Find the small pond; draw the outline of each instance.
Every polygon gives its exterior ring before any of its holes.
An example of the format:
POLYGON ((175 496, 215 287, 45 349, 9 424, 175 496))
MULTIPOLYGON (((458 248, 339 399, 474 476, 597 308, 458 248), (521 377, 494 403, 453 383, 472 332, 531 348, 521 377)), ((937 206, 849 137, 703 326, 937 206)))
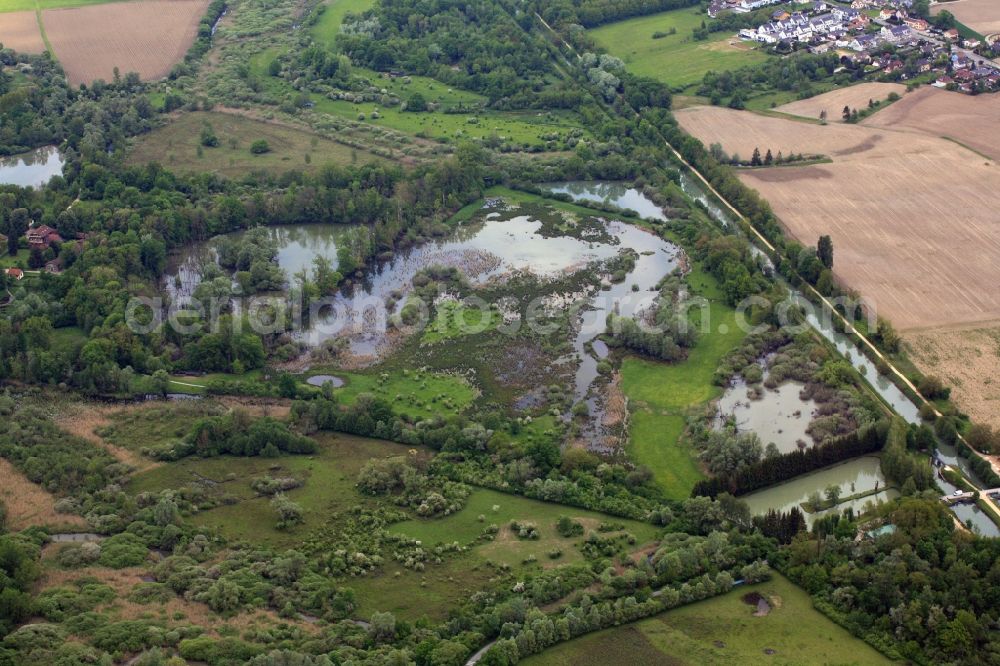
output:
POLYGON ((770 509, 786 511, 805 502, 813 492, 823 493, 826 488, 832 485, 839 486, 843 500, 833 509, 812 514, 804 513, 807 524, 811 525, 814 519, 831 511, 841 511, 849 507, 859 511, 869 502, 885 501, 897 497, 899 493, 894 489, 887 489, 887 482, 881 471, 879 458, 874 456, 864 456, 830 467, 797 477, 786 482, 742 496, 754 515, 766 513, 770 509), (877 483, 880 493, 852 500, 847 499, 854 495, 874 490, 877 483))
POLYGON ((7 184, 25 187, 39 187, 45 185, 54 176, 62 173, 64 160, 55 146, 47 146, 22 154, 0 158, 0 184, 7 184))
POLYGON ((314 375, 307 378, 306 382, 310 385, 320 387, 324 386, 326 384, 331 384, 333 388, 338 388, 345 385, 345 381, 339 377, 331 375, 314 375))
POLYGON ((812 439, 806 431, 818 406, 813 399, 803 400, 799 395, 805 385, 793 381, 785 382, 773 390, 760 385, 761 397, 757 399, 749 398, 749 388, 742 380, 736 379, 717 402, 717 427, 721 427, 725 420, 733 418, 738 432, 756 432, 763 446, 773 442, 781 453, 788 453, 798 449, 801 441, 806 445, 812 445, 812 439))
POLYGON ((613 205, 619 208, 634 211, 642 218, 657 220, 667 220, 661 208, 640 191, 621 183, 596 181, 570 181, 570 182, 543 184, 540 187, 554 193, 568 195, 576 201, 590 201, 613 205))

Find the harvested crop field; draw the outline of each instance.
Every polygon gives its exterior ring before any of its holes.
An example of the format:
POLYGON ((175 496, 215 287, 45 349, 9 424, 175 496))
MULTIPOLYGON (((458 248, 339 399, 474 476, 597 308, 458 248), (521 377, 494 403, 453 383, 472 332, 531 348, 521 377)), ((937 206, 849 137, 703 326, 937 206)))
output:
POLYGON ((180 61, 196 37, 198 25, 207 8, 208 0, 140 0, 135 1, 42 11, 42 20, 49 40, 72 85, 91 82, 96 79, 111 80, 116 65, 122 75, 131 71, 137 72, 145 81, 165 77, 174 64, 180 61))
POLYGON ((6 507, 8 528, 16 531, 32 525, 52 525, 83 526, 87 523, 81 516, 57 513, 54 508, 55 498, 43 488, 27 479, 6 459, 0 458, 0 499, 6 507))
POLYGON ((952 387, 952 398, 962 411, 966 413, 977 423, 984 423, 1000 428, 1000 334, 1000 322, 995 321, 968 327, 951 327, 909 332, 905 338, 907 351, 911 358, 923 372, 939 376, 947 385, 952 387))
POLYGON ((806 99, 793 102, 779 106, 774 111, 815 119, 819 119, 822 112, 826 110, 828 122, 842 122, 842 114, 845 106, 859 110, 867 108, 870 99, 876 102, 886 100, 890 93, 894 92, 902 96, 906 89, 903 84, 868 82, 835 90, 806 99))
POLYGON ((984 35, 1000 33, 1000 5, 994 0, 958 0, 935 4, 932 10, 933 15, 945 10, 951 12, 961 22, 984 35))
POLYGON ((741 179, 767 199, 792 236, 804 243, 814 244, 820 235, 831 234, 834 244, 836 277, 868 298, 879 314, 888 317, 900 330, 972 323, 1000 317, 1000 220, 995 213, 995 193, 1000 190, 1000 166, 954 142, 913 131, 840 124, 820 125, 713 107, 693 107, 675 113, 682 126, 705 143, 720 142, 728 152, 750 155, 753 149, 824 154, 833 159, 830 164, 742 171, 741 179))
POLYGON ((11 48, 18 52, 38 54, 45 50, 45 45, 38 26, 36 12, 32 11, 20 11, 0 14, 0 42, 6 48, 11 48))
POLYGON ((975 96, 956 94, 949 91, 926 86, 905 96, 901 100, 865 120, 862 124, 871 127, 914 131, 934 136, 949 138, 992 158, 1000 160, 1000 100, 999 95, 981 95, 975 96))

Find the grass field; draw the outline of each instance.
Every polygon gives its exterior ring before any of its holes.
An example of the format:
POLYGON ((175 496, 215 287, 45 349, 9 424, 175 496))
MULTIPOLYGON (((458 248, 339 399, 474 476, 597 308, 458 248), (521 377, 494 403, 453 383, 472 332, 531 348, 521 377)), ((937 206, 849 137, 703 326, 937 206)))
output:
MULTIPOLYGON (((425 372, 415 369, 402 372, 387 373, 383 375, 351 373, 335 373, 346 381, 345 386, 336 390, 335 394, 339 401, 351 403, 362 393, 370 393, 391 403, 396 412, 417 418, 426 418, 446 411, 459 413, 477 397, 477 390, 464 378, 454 375, 425 372)), ((317 371, 309 374, 322 374, 317 371)))
POLYGON ((875 665, 893 663, 865 643, 850 634, 813 608, 808 594, 776 573, 771 581, 736 589, 724 595, 672 610, 647 620, 591 634, 562 644, 521 662, 525 666, 582 666, 610 664, 668 664, 672 666, 703 666, 711 664, 827 665, 832 664, 875 665), (754 608, 743 601, 743 596, 754 591, 769 599, 772 609, 766 616, 754 617, 754 608))
POLYGON ((410 447, 385 441, 338 434, 317 436, 319 447, 317 453, 307 456, 283 456, 279 458, 243 458, 228 456, 207 459, 189 458, 153 469, 134 477, 127 490, 134 493, 182 487, 205 479, 212 481, 211 489, 214 494, 231 498, 236 501, 198 514, 192 519, 196 524, 219 529, 228 538, 245 540, 276 548, 293 546, 312 530, 324 523, 334 511, 346 509, 364 500, 355 487, 359 470, 369 459, 396 456, 410 456, 410 447), (277 518, 266 497, 258 497, 250 485, 254 478, 266 476, 292 476, 305 480, 305 484, 286 493, 287 497, 301 505, 305 520, 303 524, 288 530, 276 530, 277 518))
POLYGON ((184 400, 157 405, 153 405, 145 409, 122 410, 111 415, 109 425, 100 428, 96 434, 112 445, 138 452, 143 448, 157 448, 183 438, 189 433, 195 420, 209 415, 218 414, 222 411, 217 403, 206 401, 184 400))
POLYGON ((0 0, 0 13, 24 11, 30 11, 61 8, 71 8, 97 4, 105 4, 124 0, 0 0))
POLYGON ((715 279, 695 268, 688 277, 692 292, 710 301, 709 320, 711 329, 703 332, 685 362, 670 364, 633 357, 626 358, 622 364, 622 389, 629 398, 632 412, 629 452, 635 462, 647 466, 670 497, 680 499, 688 497, 695 483, 703 477, 693 451, 678 442, 684 427, 684 414, 692 407, 704 404, 720 395, 721 389, 711 382, 721 358, 740 342, 745 333, 737 327, 734 310, 725 304, 715 279))
POLYGON ((632 73, 657 79, 677 88, 684 88, 700 82, 708 71, 722 71, 756 63, 768 58, 766 54, 735 38, 735 31, 711 33, 707 41, 694 41, 691 30, 699 27, 706 16, 697 8, 685 8, 613 23, 591 30, 590 35, 611 54, 622 59, 632 73), (653 39, 653 34, 659 32, 668 33, 671 29, 677 32, 658 39, 653 39))
POLYGON ((475 553, 482 558, 518 567, 526 557, 533 554, 541 565, 555 565, 580 560, 582 556, 574 546, 585 537, 561 537, 554 527, 560 516, 567 516, 581 523, 587 531, 595 531, 602 522, 621 524, 625 529, 602 533, 607 536, 629 533, 636 537, 636 544, 646 543, 655 539, 657 528, 649 524, 612 517, 598 513, 484 489, 478 489, 469 497, 466 507, 456 514, 440 519, 415 519, 393 525, 390 531, 421 540, 428 546, 456 541, 463 545, 471 542, 481 535, 487 526, 494 524, 501 528, 495 540, 475 548, 475 553), (520 540, 510 529, 510 522, 514 521, 535 523, 540 537, 536 540, 520 540), (559 559, 549 559, 547 553, 557 547, 563 554, 559 559))
POLYGON ((559 111, 537 112, 533 111, 517 112, 501 112, 489 111, 476 114, 447 114, 439 112, 405 112, 396 107, 386 108, 373 103, 358 104, 345 100, 333 100, 313 96, 316 111, 342 117, 366 122, 424 138, 453 140, 472 139, 484 139, 496 136, 501 140, 524 146, 543 144, 549 137, 564 137, 572 133, 587 134, 574 113, 559 111), (371 117, 377 111, 379 118, 371 117))
POLYGON ((345 165, 381 161, 376 155, 317 136, 309 132, 229 113, 215 112, 193 112, 182 114, 171 120, 168 124, 138 138, 129 155, 129 163, 141 164, 155 161, 172 170, 180 172, 212 172, 235 178, 255 170, 277 173, 293 170, 314 171, 326 164, 345 165), (207 124, 218 138, 218 147, 201 147, 200 134, 207 124), (266 153, 256 155, 250 152, 250 144, 259 139, 267 140, 270 150, 266 153))
POLYGON ((311 32, 314 38, 328 47, 332 47, 335 39, 340 30, 344 17, 349 13, 359 14, 374 6, 374 0, 328 0, 325 9, 319 19, 312 28, 311 32))

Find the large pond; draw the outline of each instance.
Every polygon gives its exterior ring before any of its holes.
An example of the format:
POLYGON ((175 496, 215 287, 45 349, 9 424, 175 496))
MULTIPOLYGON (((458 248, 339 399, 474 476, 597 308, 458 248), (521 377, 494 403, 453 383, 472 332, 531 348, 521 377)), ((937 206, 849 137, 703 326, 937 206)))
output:
MULTIPOLYGON (((652 233, 621 221, 603 221, 606 233, 578 237, 541 235, 542 222, 513 210, 503 216, 496 210, 461 226, 447 238, 404 249, 372 267, 349 293, 338 293, 300 335, 311 347, 336 334, 348 337, 351 353, 361 357, 380 355, 389 341, 384 326, 374 320, 383 304, 395 292, 406 292, 418 270, 434 264, 458 267, 474 285, 526 271, 545 279, 584 269, 591 262, 613 258, 628 248, 638 253, 634 267, 620 283, 608 284, 590 299, 572 343, 580 361, 575 384, 578 397, 584 396, 597 375, 597 359, 585 350, 605 328, 606 315, 613 310, 628 315, 652 304, 655 292, 651 291, 677 264, 679 249, 652 233)), ((336 244, 346 228, 333 225, 293 225, 268 228, 280 250, 277 260, 288 276, 310 266, 317 255, 325 256, 336 266, 336 244)), ((200 281, 205 266, 216 261, 215 239, 191 245, 169 261, 163 286, 171 296, 190 296, 200 281)))
POLYGON ((842 511, 850 507, 859 512, 869 502, 885 501, 897 497, 899 492, 887 487, 887 482, 881 471, 879 457, 865 456, 795 478, 789 481, 743 496, 754 515, 766 513, 770 509, 785 511, 801 505, 815 492, 824 493, 825 489, 833 485, 839 487, 843 501, 834 508, 811 514, 805 512, 806 522, 810 525, 818 517, 833 511, 842 511), (879 493, 851 500, 851 496, 875 490, 877 484, 879 493))
POLYGON ((0 158, 0 184, 7 184, 25 187, 39 187, 46 184, 54 176, 62 173, 64 161, 58 150, 53 146, 48 146, 25 153, 8 157, 0 158))
POLYGON ((805 386, 799 382, 789 381, 772 390, 760 385, 760 397, 751 399, 746 383, 737 379, 723 394, 717 402, 718 426, 725 420, 734 420, 738 432, 755 432, 760 438, 762 444, 774 443, 781 453, 788 453, 811 444, 812 439, 806 432, 817 406, 813 399, 803 400, 799 394, 805 386))
POLYGON ((662 221, 666 219, 661 208, 640 191, 621 183, 593 181, 568 181, 570 182, 543 184, 542 188, 554 193, 565 194, 577 201, 589 201, 610 204, 622 209, 635 211, 642 218, 662 221))

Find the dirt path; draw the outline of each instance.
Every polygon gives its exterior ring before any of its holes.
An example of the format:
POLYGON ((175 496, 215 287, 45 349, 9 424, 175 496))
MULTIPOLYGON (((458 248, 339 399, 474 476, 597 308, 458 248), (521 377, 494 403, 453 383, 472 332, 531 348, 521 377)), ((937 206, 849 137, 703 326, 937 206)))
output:
POLYGON ((111 415, 129 408, 134 408, 134 405, 101 405, 90 403, 78 403, 67 408, 58 416, 54 418, 55 423, 62 429, 74 435, 91 442, 105 449, 119 461, 139 471, 144 471, 161 465, 161 463, 151 460, 131 450, 111 444, 96 434, 96 430, 111 423, 111 415))
POLYGON ((61 525, 77 527, 83 527, 88 524, 81 516, 57 513, 54 508, 56 498, 40 486, 30 481, 22 474, 6 459, 0 458, 0 498, 6 507, 8 514, 8 527, 15 531, 34 525, 61 525))

